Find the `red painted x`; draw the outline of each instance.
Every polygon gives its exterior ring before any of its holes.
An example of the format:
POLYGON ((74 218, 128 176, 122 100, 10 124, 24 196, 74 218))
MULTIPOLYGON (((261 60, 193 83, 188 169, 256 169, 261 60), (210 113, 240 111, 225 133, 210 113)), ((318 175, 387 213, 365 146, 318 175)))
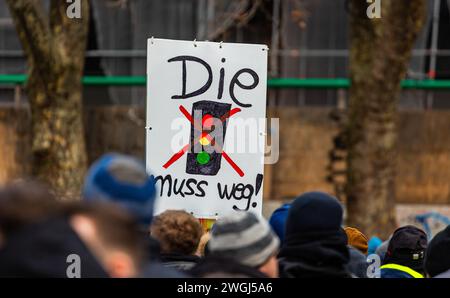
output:
MULTIPOLYGON (((224 158, 230 165, 238 174, 239 176, 243 177, 244 173, 239 167, 229 156, 222 148, 218 148, 216 143, 214 144, 216 151, 221 152, 221 154, 224 158)), ((186 153, 189 148, 191 144, 186 144, 183 148, 172 156, 163 166, 163 167, 167 169, 169 167, 182 156, 186 153)), ((196 121, 195 123, 192 116, 181 104, 179 108, 183 114, 194 126, 197 131, 202 131, 202 125, 196 121)), ((233 115, 241 111, 241 108, 234 108, 227 113, 223 115, 220 119, 222 122, 233 115)), ((200 138, 196 141, 198 141, 202 138, 207 138, 210 143, 213 144, 212 142, 213 138, 209 134, 205 133, 201 133, 200 138)))

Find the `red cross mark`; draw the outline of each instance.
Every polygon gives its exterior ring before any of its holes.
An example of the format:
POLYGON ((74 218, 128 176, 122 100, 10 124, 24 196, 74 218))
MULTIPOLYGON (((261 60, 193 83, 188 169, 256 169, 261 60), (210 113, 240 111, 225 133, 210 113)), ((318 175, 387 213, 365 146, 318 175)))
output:
MULTIPOLYGON (((227 153, 214 142, 212 137, 209 134, 202 132, 198 140, 196 141, 200 141, 200 139, 205 138, 214 146, 216 152, 220 152, 223 157, 238 174, 239 176, 244 177, 244 172, 240 168, 230 157, 227 153)), ((202 124, 208 126, 207 122, 213 118, 211 116, 207 117, 207 116, 203 117, 201 126, 199 122, 194 120, 192 116, 181 104, 179 108, 184 116, 188 119, 197 131, 202 131, 202 124)), ((186 153, 190 146, 190 144, 186 144, 182 149, 173 155, 163 166, 166 170, 170 166, 186 153)), ((242 110, 239 108, 234 108, 222 116, 219 120, 222 122, 229 118, 242 110)))

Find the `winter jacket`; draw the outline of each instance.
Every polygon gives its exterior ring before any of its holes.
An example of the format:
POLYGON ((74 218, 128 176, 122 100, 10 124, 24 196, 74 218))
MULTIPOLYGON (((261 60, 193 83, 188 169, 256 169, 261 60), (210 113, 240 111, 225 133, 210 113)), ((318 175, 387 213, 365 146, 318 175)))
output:
POLYGON ((316 232, 308 234, 304 233, 297 237, 287 238, 285 243, 281 249, 278 256, 280 273, 280 277, 295 278, 319 278, 323 277, 338 278, 347 278, 352 276, 347 269, 347 265, 349 261, 349 252, 346 244, 347 238, 343 229, 335 232, 316 232))
POLYGON ((383 278, 423 278, 422 274, 408 267, 402 265, 390 263, 388 264, 382 265, 380 268, 380 277, 383 278))
POLYGON ((350 255, 350 260, 347 266, 347 270, 355 277, 360 278, 367 278, 367 271, 368 265, 367 261, 366 256, 357 249, 351 246, 348 246, 349 251, 350 255))
POLYGON ((107 273, 71 227, 67 219, 60 217, 46 220, 42 222, 27 226, 9 236, 5 245, 0 251, 0 277, 27 277, 64 278, 68 277, 69 266, 72 264, 76 267, 75 261, 70 260, 80 259, 80 277, 108 277, 107 273), (75 258, 68 258, 72 254, 75 258))

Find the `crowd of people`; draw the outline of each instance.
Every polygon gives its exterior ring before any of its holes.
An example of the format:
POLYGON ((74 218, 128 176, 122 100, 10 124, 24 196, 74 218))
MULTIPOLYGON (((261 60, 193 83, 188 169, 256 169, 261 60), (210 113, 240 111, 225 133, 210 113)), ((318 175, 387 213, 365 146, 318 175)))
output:
POLYGON ((155 216, 153 210, 157 197, 154 178, 148 175, 142 162, 132 157, 116 154, 107 154, 93 164, 87 174, 80 201, 61 201, 47 188, 35 182, 19 181, 0 189, 0 277, 111 277, 115 278, 138 277, 183 278, 191 277, 206 278, 246 277, 255 278, 365 278, 369 277, 398 278, 450 277, 450 226, 437 234, 429 241, 425 232, 414 226, 401 226, 385 241, 375 237, 369 238, 356 228, 343 226, 343 207, 337 199, 323 192, 307 192, 276 210, 268 221, 250 212, 233 212, 218 219, 209 231, 205 231, 198 219, 184 210, 168 210, 155 216))

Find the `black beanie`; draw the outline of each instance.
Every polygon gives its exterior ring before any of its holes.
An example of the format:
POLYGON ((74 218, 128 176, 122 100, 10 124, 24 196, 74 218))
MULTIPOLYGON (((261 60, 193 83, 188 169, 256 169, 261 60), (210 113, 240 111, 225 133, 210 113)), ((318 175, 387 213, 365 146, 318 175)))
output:
POLYGON ((341 227, 343 215, 343 210, 339 201, 334 197, 322 192, 309 192, 301 195, 293 201, 290 208, 286 225, 286 236, 306 232, 318 232, 339 231, 341 227))
POLYGON ((433 277, 450 269, 450 225, 442 231, 436 234, 430 242, 427 249, 425 260, 425 269, 428 274, 433 277))
POLYGON ((401 227, 396 230, 392 236, 389 242, 388 248, 383 261, 384 264, 393 263, 409 267, 418 272, 424 272, 423 263, 426 247, 427 249, 427 236, 425 232, 415 226, 407 225, 408 226, 401 227))

